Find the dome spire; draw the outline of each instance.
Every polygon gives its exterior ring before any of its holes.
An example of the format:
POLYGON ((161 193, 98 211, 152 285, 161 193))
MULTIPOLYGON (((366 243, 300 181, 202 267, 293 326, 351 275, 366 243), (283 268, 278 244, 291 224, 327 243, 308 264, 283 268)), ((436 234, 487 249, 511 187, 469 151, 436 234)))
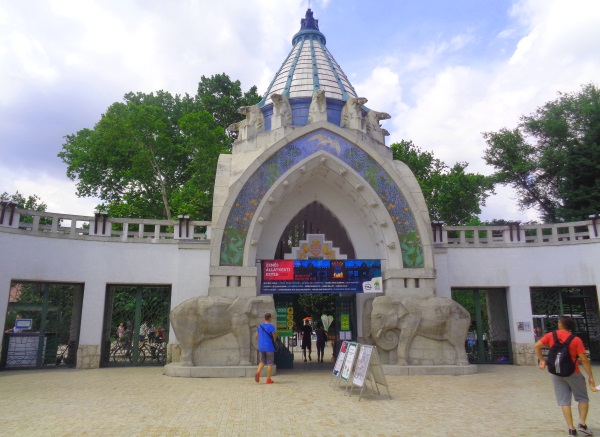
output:
POLYGON ((301 30, 310 29, 319 30, 318 24, 318 20, 314 19, 312 9, 311 11, 310 6, 306 12, 305 18, 301 19, 301 30))
MULTIPOLYGON (((337 105, 343 105, 348 98, 357 97, 356 93, 349 81, 327 48, 325 36, 319 29, 318 20, 314 18, 313 12, 309 7, 304 18, 300 20, 301 28, 294 36, 292 42, 292 49, 286 58, 267 89, 262 101, 257 106, 262 107, 272 104, 271 94, 275 93, 285 95, 291 102, 293 112, 300 105, 305 105, 303 116, 306 120, 310 103, 315 91, 324 90, 330 109, 337 105)), ((302 124, 297 117, 295 125, 302 124)))
POLYGON ((299 31, 295 34, 292 40, 292 44, 294 45, 300 40, 306 39, 309 36, 321 41, 322 44, 326 44, 326 39, 323 33, 320 32, 318 24, 318 20, 313 17, 313 12, 310 8, 306 10, 305 18, 301 18, 301 27, 299 31))

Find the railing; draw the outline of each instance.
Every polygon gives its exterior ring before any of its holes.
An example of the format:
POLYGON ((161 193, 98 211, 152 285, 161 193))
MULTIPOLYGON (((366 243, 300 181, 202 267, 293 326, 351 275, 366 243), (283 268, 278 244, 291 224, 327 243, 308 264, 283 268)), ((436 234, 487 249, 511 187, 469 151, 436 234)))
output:
POLYGON ((7 215, 0 224, 0 231, 10 229, 17 230, 31 234, 69 238, 78 238, 97 237, 117 240, 138 242, 145 241, 154 243, 158 242, 165 243, 181 241, 210 241, 211 222, 190 220, 188 216, 181 216, 176 220, 164 220, 121 218, 112 218, 103 213, 97 213, 93 216, 84 216, 19 209, 15 209, 9 220, 7 215))
MULTIPOLYGON (((161 242, 166 243, 180 240, 209 241, 211 237, 211 222, 190 220, 189 216, 179 216, 177 220, 165 220, 118 218, 110 218, 106 213, 96 212, 94 216, 84 216, 26 210, 7 207, 3 200, 1 210, 5 213, 0 215, 0 231, 10 229, 33 234, 72 238, 97 237, 119 239, 124 242, 133 241, 161 242)), ((502 226, 446 226, 440 222, 432 222, 434 246, 495 246, 512 244, 539 245, 574 244, 591 240, 600 240, 600 215, 593 215, 589 220, 576 222, 532 225, 515 222, 502 226)))
POLYGON ((470 245, 482 246, 491 245, 523 244, 540 245, 572 244, 588 240, 599 239, 600 225, 594 218, 586 221, 564 223, 532 225, 516 223, 510 223, 505 226, 446 226, 438 222, 432 223, 434 239, 434 244, 443 246, 470 245))

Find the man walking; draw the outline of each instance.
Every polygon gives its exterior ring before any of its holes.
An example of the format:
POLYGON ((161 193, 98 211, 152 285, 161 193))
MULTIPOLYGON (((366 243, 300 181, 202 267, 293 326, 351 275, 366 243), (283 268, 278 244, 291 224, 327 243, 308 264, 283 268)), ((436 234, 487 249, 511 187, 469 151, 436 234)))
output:
POLYGON ((271 323, 271 313, 266 313, 264 317, 264 322, 258 326, 256 335, 258 340, 259 362, 257 371, 255 375, 255 380, 258 384, 260 381, 260 374, 265 365, 267 366, 267 377, 266 384, 272 384, 275 382, 271 379, 272 371, 272 367, 274 363, 274 359, 275 349, 274 342, 276 338, 276 328, 271 323))
POLYGON ((303 353, 304 362, 307 362, 307 358, 306 351, 308 348, 308 360, 312 361, 311 353, 312 349, 312 334, 313 330, 308 319, 303 322, 305 322, 301 329, 302 335, 302 341, 301 346, 303 353))
MULTIPOLYGON (((571 360, 575 362, 575 372, 569 376, 558 376, 551 373, 557 403, 562 409, 563 414, 569 428, 569 435, 577 435, 577 430, 586 435, 593 435, 592 431, 587 428, 586 422, 589 406, 589 400, 585 383, 585 379, 579 368, 579 360, 583 366, 588 376, 588 382, 592 391, 597 391, 590 362, 587 356, 582 340, 578 337, 574 336, 569 345, 568 349, 571 360), (573 396, 578 403, 579 425, 575 430, 571 408, 571 400, 573 396)), ((542 353, 543 347, 552 347, 554 343, 554 337, 553 332, 549 332, 534 344, 534 349, 539 361, 538 367, 542 370, 546 368, 546 361, 542 353)), ((569 338, 575 326, 573 318, 565 316, 560 316, 556 336, 561 343, 565 343, 569 338)))

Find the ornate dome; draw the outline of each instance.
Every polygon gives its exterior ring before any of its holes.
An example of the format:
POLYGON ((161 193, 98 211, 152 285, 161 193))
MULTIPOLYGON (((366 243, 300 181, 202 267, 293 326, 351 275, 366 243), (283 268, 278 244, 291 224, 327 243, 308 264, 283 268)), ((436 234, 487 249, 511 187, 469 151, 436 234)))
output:
POLYGON ((318 20, 314 19, 312 10, 308 8, 305 18, 301 20, 301 27, 292 40, 293 47, 269 86, 262 100, 258 105, 262 107, 273 103, 270 96, 274 93, 285 95, 291 100, 301 98, 311 99, 315 91, 324 90, 326 99, 345 101, 351 97, 357 97, 356 92, 342 70, 326 47, 326 37, 319 31, 318 20))

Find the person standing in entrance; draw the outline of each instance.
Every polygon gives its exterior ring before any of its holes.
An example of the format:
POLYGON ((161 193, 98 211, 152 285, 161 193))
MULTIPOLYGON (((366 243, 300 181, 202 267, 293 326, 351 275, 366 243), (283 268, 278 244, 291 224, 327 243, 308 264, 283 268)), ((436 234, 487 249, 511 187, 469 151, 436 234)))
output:
POLYGON ((317 328, 315 331, 316 335, 317 361, 323 363, 325 345, 327 340, 327 333, 324 329, 324 326, 322 322, 317 322, 317 328))
MULTIPOLYGON (((586 421, 589 408, 589 400, 585 383, 585 379, 580 370, 578 360, 582 364, 588 376, 588 382, 593 392, 597 391, 590 362, 586 354, 585 348, 581 339, 575 336, 568 346, 569 354, 575 365, 575 372, 569 376, 563 377, 551 374, 557 403, 562 409, 563 414, 569 428, 569 435, 577 435, 577 430, 586 435, 593 435, 592 431, 587 428, 586 421), (571 405, 572 396, 578 402, 579 422, 578 429, 574 427, 571 405)), ((534 344, 534 350, 539 362, 538 367, 542 370, 546 368, 546 360, 542 353, 543 347, 552 347, 554 340, 553 333, 549 332, 534 344)), ((557 337, 561 343, 565 343, 576 325, 572 317, 560 316, 558 324, 557 337)))
POLYGON ((256 335, 258 340, 259 362, 257 371, 255 375, 255 380, 258 384, 260 381, 260 374, 266 364, 267 367, 267 377, 266 384, 273 384, 274 382, 271 378, 274 361, 275 349, 274 342, 276 338, 276 328, 271 323, 271 313, 266 313, 264 317, 264 322, 258 326, 256 335))
POLYGON ((305 320, 305 322, 301 329, 302 335, 302 341, 301 345, 303 353, 304 362, 307 362, 306 350, 308 349, 308 360, 312 361, 311 355, 312 347, 312 333, 313 331, 309 320, 305 320))

